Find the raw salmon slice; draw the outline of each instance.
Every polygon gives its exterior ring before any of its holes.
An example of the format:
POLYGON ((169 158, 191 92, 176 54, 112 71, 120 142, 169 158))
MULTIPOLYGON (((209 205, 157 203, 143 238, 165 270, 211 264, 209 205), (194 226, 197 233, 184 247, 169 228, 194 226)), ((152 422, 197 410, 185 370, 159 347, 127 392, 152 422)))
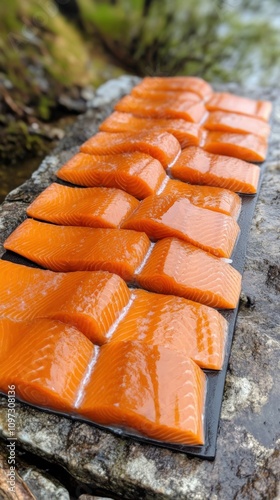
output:
POLYGON ((132 429, 148 437, 164 441, 192 445, 198 445, 204 443, 203 420, 204 406, 206 387, 206 377, 202 370, 190 359, 178 352, 170 350, 160 346, 146 345, 142 343, 126 341, 128 342, 113 342, 101 347, 99 355, 88 385, 85 390, 85 395, 77 411, 82 415, 100 424, 132 429))
POLYGON ((155 292, 179 296, 213 307, 230 309, 236 307, 238 303, 241 289, 241 276, 239 272, 223 260, 218 258, 191 245, 174 238, 166 238, 156 243, 146 263, 135 278, 140 286, 148 290, 155 292))
POLYGON ((137 116, 147 118, 160 118, 183 119, 191 122, 198 123, 206 116, 207 112, 203 102, 195 102, 188 100, 184 101, 179 99, 173 100, 174 99, 158 101, 151 99, 150 100, 130 95, 127 95, 120 100, 115 106, 116 111, 131 113, 137 116))
POLYGON ((141 132, 145 130, 163 130, 174 135, 179 142, 182 148, 191 145, 199 145, 200 139, 200 125, 180 119, 157 119, 136 117, 130 113, 124 113, 115 111, 100 125, 99 130, 106 132, 129 132, 133 131, 137 132, 141 132))
POLYGON ((180 144, 174 136, 164 131, 148 131, 140 133, 115 133, 99 132, 84 143, 80 148, 81 152, 96 155, 106 155, 139 151, 148 154, 158 160, 164 168, 173 163, 181 151, 181 147, 180 144))
POLYGON ((198 147, 189 147, 184 149, 175 164, 169 169, 172 176, 181 180, 195 184, 223 187, 240 193, 253 194, 257 192, 260 173, 260 168, 256 165, 251 164, 239 159, 227 156, 217 155, 209 153, 198 147))
POLYGON ((236 113, 232 113, 220 111, 216 111, 210 113, 207 119, 203 125, 206 129, 216 131, 244 134, 253 134, 261 137, 267 139, 269 135, 270 131, 270 127, 267 123, 260 119, 251 116, 243 115, 236 113))
POLYGON ((142 81, 138 86, 133 88, 141 88, 149 90, 172 91, 189 91, 193 92, 197 94, 202 98, 208 98, 213 92, 212 87, 204 80, 200 78, 196 77, 176 76, 178 77, 145 77, 142 81))
POLYGON ((156 345, 179 351, 185 358, 189 357, 202 368, 218 370, 222 368, 224 353, 225 338, 227 330, 227 322, 216 310, 182 298, 151 293, 141 290, 133 290, 134 299, 126 315, 113 332, 109 339, 110 343, 131 340, 140 342, 146 345, 156 345))
POLYGON ((60 411, 72 411, 74 405, 79 392, 80 386, 94 355, 95 348, 91 342, 81 333, 76 329, 60 322, 44 319, 23 322, 13 321, 3 317, 0 321, 0 343, 1 347, 0 388, 2 392, 7 393, 9 384, 14 384, 16 388, 16 396, 23 401, 42 407, 60 411))
POLYGON ((95 344, 103 344, 106 340, 105 335, 119 316, 121 312, 130 300, 130 292, 125 283, 119 276, 107 272, 99 271, 91 272, 87 271, 81 272, 60 273, 23 266, 0 260, 0 315, 17 321, 38 318, 55 319, 74 326, 89 338, 95 344))
POLYGON ((27 214, 31 217, 63 225, 82 226, 86 226, 104 228, 116 228, 139 206, 139 201, 130 195, 119 189, 98 187, 96 188, 79 188, 69 187, 53 183, 39 195, 31 205, 27 208, 27 214))
POLYGON ((151 100, 161 101, 172 100, 181 100, 195 102, 200 102, 202 98, 195 93, 186 91, 160 90, 158 89, 156 90, 144 88, 140 85, 133 88, 130 95, 141 98, 151 100))
POLYGON ((159 161, 144 153, 137 152, 114 155, 110 155, 96 156, 79 153, 72 158, 58 171, 57 176, 61 179, 82 186, 103 186, 122 189, 131 195, 137 198, 142 199, 154 193, 160 187, 166 176, 162 166, 159 161))
POLYGON ((231 156, 249 162, 261 162, 265 160, 268 146, 267 141, 261 137, 251 134, 237 134, 222 132, 208 132, 203 148, 207 151, 211 153, 231 156))
POLYGON ((151 196, 141 202, 138 209, 132 214, 122 226, 121 228, 145 232, 151 239, 156 240, 168 237, 175 237, 193 244, 198 247, 220 257, 230 257, 234 247, 239 231, 239 227, 236 221, 231 217, 218 212, 197 207, 191 203, 189 199, 172 194, 168 195, 151 196))
POLYGON ((191 185, 186 183, 174 180, 170 180, 166 185, 161 194, 161 196, 173 196, 174 199, 185 198, 189 199, 192 204, 202 208, 208 209, 229 215, 237 219, 241 209, 241 200, 238 195, 229 190, 215 187, 191 185))
POLYGON ((252 116, 256 118, 259 118, 265 121, 268 121, 272 110, 272 103, 268 101, 259 101, 248 98, 246 98, 229 93, 214 93, 205 105, 209 111, 224 111, 228 112, 237 113, 244 115, 252 116))
POLYGON ((100 270, 112 272, 117 274, 127 281, 131 280, 136 270, 143 260, 150 246, 150 241, 144 233, 114 229, 96 229, 85 227, 59 226, 27 219, 8 237, 4 244, 5 248, 23 256, 50 270, 63 272, 89 270, 93 271, 100 270))

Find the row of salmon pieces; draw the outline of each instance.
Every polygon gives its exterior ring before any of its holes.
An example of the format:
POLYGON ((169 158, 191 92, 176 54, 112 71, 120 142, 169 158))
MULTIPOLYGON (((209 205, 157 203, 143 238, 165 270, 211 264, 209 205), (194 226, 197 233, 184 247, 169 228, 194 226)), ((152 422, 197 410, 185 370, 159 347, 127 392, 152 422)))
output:
POLYGON ((118 342, 110 342, 100 348, 96 346, 76 328, 56 320, 44 319, 17 321, 0 317, 0 391, 8 394, 11 384, 16 387, 16 397, 21 400, 30 404, 84 418, 98 424, 119 427, 158 440, 189 445, 201 445, 204 441, 204 426, 203 417, 205 409, 206 376, 199 366, 182 352, 167 348, 163 345, 130 340, 118 342))
MULTIPOLYGON (((135 147, 135 151, 130 145, 130 151, 114 154, 94 155, 80 152, 74 156, 60 168, 57 174, 58 178, 76 185, 91 187, 99 186, 120 188, 139 199, 158 193, 162 190, 162 186, 168 182, 168 176, 195 185, 204 185, 226 189, 237 192, 254 195, 257 191, 260 174, 259 166, 228 156, 217 155, 209 153, 194 145, 180 151, 177 158, 165 171, 152 148, 152 137, 142 132, 141 136, 146 142, 146 152, 142 152, 135 147)), ((165 139, 170 134, 166 133, 162 138, 161 151, 165 146, 165 139)), ((122 140, 126 140, 125 133, 122 140)))
POLYGON ((206 103, 206 110, 213 111, 231 112, 247 116, 252 116, 260 119, 267 123, 271 113, 272 107, 271 103, 267 101, 258 101, 251 99, 224 92, 214 92, 209 83, 202 79, 197 77, 188 77, 181 76, 177 77, 146 77, 136 86, 132 90, 131 95, 144 97, 149 95, 157 100, 157 94, 161 100, 168 100, 168 97, 177 97, 184 93, 188 93, 188 100, 198 103, 198 99, 206 103))
MULTIPOLYGON (((150 154, 160 161, 164 169, 173 165, 181 153, 181 146, 179 142, 173 134, 161 129, 141 132, 137 131, 117 132, 109 132, 101 131, 88 139, 85 143, 81 145, 80 150, 83 153, 95 155, 108 155, 138 151, 150 154), (147 138, 149 144, 147 147, 147 138)), ((261 162, 265 160, 267 152, 268 144, 267 139, 251 134, 242 134, 226 133, 214 131, 209 133, 202 130, 199 146, 208 153, 231 156, 249 162, 261 162)), ((146 127, 149 128, 149 120, 146 127)))
POLYGON ((229 133, 234 134, 253 134, 267 140, 270 132, 270 128, 269 124, 256 118, 240 114, 221 111, 210 112, 202 125, 184 120, 183 118, 147 118, 135 115, 129 112, 115 111, 100 125, 100 131, 113 133, 122 132, 140 132, 144 130, 165 130, 175 136, 180 143, 182 148, 191 145, 198 145, 202 142, 204 130, 229 133))
MULTIPOLYGON (((267 122, 271 111, 271 103, 251 100, 228 94, 214 94, 207 83, 200 79, 185 77, 177 78, 167 78, 145 79, 116 105, 116 111, 101 124, 99 133, 87 140, 80 148, 81 153, 75 157, 59 171, 58 175, 63 179, 82 185, 104 185, 114 187, 121 187, 121 183, 126 185, 131 182, 126 177, 137 174, 130 167, 139 158, 128 156, 141 152, 150 156, 159 161, 168 174, 178 179, 192 183, 223 187, 250 194, 256 193, 260 171, 258 167, 244 161, 263 161, 266 155, 269 126, 267 122), (207 101, 206 105, 213 111, 202 125, 186 121, 187 117, 171 116, 166 112, 158 114, 161 104, 173 107, 178 100, 182 106, 188 103, 192 106, 204 106, 203 99, 207 101), (148 118, 143 113, 150 96, 151 101, 150 106, 154 108, 155 116, 148 113, 148 118), (143 99, 136 107, 136 111, 125 104, 128 100, 143 99)), ((149 179, 149 187, 154 191, 160 188, 164 175, 162 169, 153 162, 145 171, 145 177, 149 179)), ((143 158, 142 165, 138 164, 136 168, 143 185, 143 167, 147 159, 143 158)), ((143 198, 143 188, 136 191, 133 185, 133 194, 143 198)))
MULTIPOLYGON (((239 112, 234 114, 224 111, 213 111, 202 125, 186 121, 186 117, 170 117, 167 112, 153 118, 140 115, 143 110, 143 102, 139 103, 139 114, 127 106, 123 106, 123 101, 129 99, 137 99, 134 94, 140 93, 143 83, 132 90, 131 95, 125 97, 116 106, 117 110, 101 124, 99 133, 87 140, 81 147, 81 153, 93 155, 110 155, 138 151, 147 152, 162 163, 163 168, 168 169, 168 173, 188 182, 192 182, 219 186, 250 193, 256 192, 259 169, 244 161, 262 161, 266 158, 267 143, 270 127, 265 121, 253 116, 248 116, 241 114, 241 109, 245 109, 247 100, 236 96, 227 95, 232 107, 236 106, 239 112), (188 176, 188 154, 180 158, 180 168, 172 170, 173 165, 181 154, 180 147, 188 149, 191 145, 191 166, 198 174, 195 180, 188 176), (193 146, 199 146, 203 148, 202 152, 198 150, 194 161, 193 146), (184 177, 179 177, 183 164, 185 168, 184 177), (211 163, 211 172, 208 167, 201 169, 202 161, 206 166, 211 163), (224 170, 222 164, 224 156, 227 156, 224 170), (223 172, 221 181, 225 181, 220 185, 220 177, 223 172), (160 143, 160 152, 157 150, 160 143), (245 180, 245 186, 241 185, 245 180), (228 157, 232 158, 230 163, 228 157)), ((169 103, 172 107, 174 103, 169 91, 150 90, 154 93, 151 105, 158 111, 160 102, 169 103)), ((253 115, 253 109, 267 109, 267 119, 271 109, 271 103, 248 100, 247 106, 253 115)), ((201 98, 196 94, 189 92, 196 100, 201 98)), ((145 83, 143 92, 147 94, 147 83, 145 83)), ((182 95, 178 90, 174 92, 177 97, 182 95)), ((220 100, 227 101, 223 93, 220 100)))
POLYGON ((177 350, 189 357, 202 368, 218 370, 222 368, 227 327, 227 322, 219 312, 212 308, 180 297, 153 293, 138 289, 130 289, 118 275, 103 271, 86 271, 62 273, 28 267, 1 260, 0 265, 0 316, 17 322, 38 319, 48 319, 60 321, 76 328, 86 336, 93 344, 101 346, 109 342, 133 341, 142 342, 146 345, 161 345, 171 350, 177 350))
MULTIPOLYGON (((126 191, 117 188, 99 187, 85 188, 64 185, 57 183, 53 183, 41 193, 27 209, 27 214, 31 217, 57 223, 71 225, 88 225, 94 227, 125 227, 132 216, 137 216, 140 210, 145 212, 145 217, 162 219, 172 203, 180 203, 180 200, 188 200, 190 208, 195 207, 203 210, 201 214, 205 213, 210 216, 209 225, 211 225, 211 219, 214 215, 207 212, 210 211, 229 216, 237 220, 241 209, 241 199, 237 194, 226 189, 204 186, 196 186, 173 180, 167 179, 158 193, 147 197, 141 202, 126 191), (150 216, 147 209, 151 205, 150 216)), ((128 225, 127 229, 134 229, 128 225)), ((192 218, 192 213, 187 215, 192 218)))
POLYGON ((260 120, 264 122, 268 122, 272 110, 271 103, 267 101, 258 101, 251 99, 224 92, 212 92, 203 96, 194 91, 195 85, 188 89, 177 86, 179 81, 176 82, 176 88, 174 88, 174 80, 161 78, 156 80, 146 79, 132 89, 131 93, 120 100, 116 105, 115 109, 122 112, 130 112, 138 116, 144 116, 153 118, 157 118, 165 116, 169 118, 181 118, 191 122, 200 123, 208 112, 220 112, 237 114, 260 120))
POLYGON ((226 190, 205 187, 197 190, 192 186, 188 186, 171 180, 161 194, 148 197, 140 202, 130 195, 121 190, 113 188, 82 188, 70 187, 54 183, 41 193, 27 209, 27 214, 33 218, 62 225, 102 228, 119 228, 144 232, 153 241, 168 237, 176 237, 220 257, 229 258, 239 234, 239 227, 235 219, 239 216, 241 205, 240 198, 236 194, 226 190))
MULTIPOLYGON (((249 161, 264 161, 267 150, 267 141, 270 130, 268 123, 272 107, 270 102, 264 101, 257 101, 227 93, 214 93, 206 82, 180 77, 180 80, 168 78, 145 79, 132 90, 131 94, 124 97, 115 106, 115 112, 101 125, 100 130, 104 132, 119 133, 124 132, 129 133, 144 130, 166 130, 175 135, 183 147, 190 145, 199 145, 209 152, 218 154, 227 155, 249 161), (204 85, 204 94, 200 90, 204 85)), ((101 145, 93 141, 89 141, 82 147, 88 150, 101 145)), ((100 136, 99 141, 107 136, 100 136)))
POLYGON ((144 232, 122 229, 99 228, 67 226, 60 226, 42 222, 27 218, 8 238, 4 244, 5 248, 22 256, 51 271, 63 272, 93 270, 105 270, 119 275, 127 282, 150 291, 184 297, 217 308, 235 308, 238 303, 241 286, 241 274, 224 259, 215 256, 185 241, 172 237, 164 237, 153 244, 144 232))

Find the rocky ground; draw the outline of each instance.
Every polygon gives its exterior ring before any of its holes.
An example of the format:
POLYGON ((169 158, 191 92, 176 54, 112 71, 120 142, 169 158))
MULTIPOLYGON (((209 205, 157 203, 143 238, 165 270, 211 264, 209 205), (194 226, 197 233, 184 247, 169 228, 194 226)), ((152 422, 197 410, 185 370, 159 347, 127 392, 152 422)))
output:
MULTIPOLYGON (((55 499, 73 498, 83 500, 101 494, 115 498, 136 499, 239 500, 275 500, 280 497, 279 482, 280 477, 279 386, 279 344, 280 328, 279 291, 280 287, 279 258, 280 149, 280 95, 276 89, 267 88, 246 92, 250 97, 272 99, 274 103, 274 121, 266 170, 249 237, 241 303, 233 342, 225 388, 217 447, 216 459, 212 462, 190 457, 183 454, 121 438, 82 422, 31 408, 19 402, 16 407, 17 463, 18 485, 18 498, 55 499)), ((39 169, 27 183, 10 193, 0 209, 1 244, 24 217, 26 205, 55 178, 55 172, 77 149, 78 145, 97 130, 98 124, 112 111, 112 103, 129 90, 136 80, 124 77, 99 89, 90 110, 79 118, 54 152, 45 159, 39 169)), ((1 443, 0 456, 3 466, 0 477, 0 497, 9 498, 7 486, 7 399, 0 397, 0 429, 1 443)), ((245 93, 241 87, 231 85, 226 88, 240 94, 245 93)))

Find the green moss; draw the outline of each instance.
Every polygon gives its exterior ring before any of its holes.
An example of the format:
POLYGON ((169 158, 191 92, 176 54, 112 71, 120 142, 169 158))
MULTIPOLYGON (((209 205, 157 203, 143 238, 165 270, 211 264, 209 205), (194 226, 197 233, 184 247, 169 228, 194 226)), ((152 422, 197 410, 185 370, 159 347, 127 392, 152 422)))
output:
POLYGON ((0 8, 0 26, 2 25, 2 32, 3 38, 0 44, 1 53, 0 58, 0 69, 5 72, 16 88, 22 91, 29 90, 32 94, 32 89, 36 87, 33 83, 34 78, 29 71, 30 64, 40 65, 49 77, 67 88, 75 84, 86 85, 90 83, 92 74, 88 69, 90 58, 88 48, 77 28, 64 18, 59 12, 53 1, 43 2, 36 0, 10 0, 9 5, 2 1, 0 8))
POLYGON ((0 127, 0 153, 2 161, 7 164, 15 164, 19 161, 27 157, 38 156, 43 156, 46 152, 48 148, 44 140, 40 137, 29 133, 26 123, 20 120, 16 122, 11 122, 5 127, 0 127))
POLYGON ((21 22, 19 17, 18 2, 17 0, 9 0, 9 2, 1 2, 0 11, 0 23, 1 35, 6 34, 19 32, 21 26, 21 22))
POLYGON ((62 83, 67 86, 75 84, 78 84, 82 86, 88 84, 90 81, 90 77, 88 73, 89 54, 85 43, 81 36, 77 31, 75 27, 59 15, 57 15, 52 21, 52 27, 53 33, 46 38, 46 46, 48 47, 51 57, 49 61, 46 61, 46 66, 49 72, 57 78, 62 83))
POLYGON ((51 113, 51 109, 54 105, 54 101, 48 97, 44 95, 42 95, 39 100, 39 103, 37 109, 38 109, 38 113, 40 118, 46 121, 50 118, 51 113))

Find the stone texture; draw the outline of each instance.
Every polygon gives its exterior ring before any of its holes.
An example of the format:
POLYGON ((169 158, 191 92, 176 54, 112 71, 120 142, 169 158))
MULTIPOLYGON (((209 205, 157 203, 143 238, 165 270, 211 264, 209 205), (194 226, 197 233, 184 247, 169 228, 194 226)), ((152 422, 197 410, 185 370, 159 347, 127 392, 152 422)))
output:
POLYGON ((49 475, 33 465, 31 466, 26 463, 20 456, 16 456, 16 478, 14 492, 11 488, 11 483, 8 476, 10 469, 8 462, 9 453, 7 448, 4 443, 0 443, 0 462, 1 466, 0 473, 0 499, 12 500, 16 498, 18 500, 71 500, 68 491, 56 480, 49 475))
POLYGON ((13 499, 22 500, 35 500, 35 498, 24 482, 23 482, 18 474, 15 475, 16 479, 15 486, 11 486, 10 479, 8 475, 9 471, 2 465, 2 458, 0 453, 0 500, 15 500, 13 499))
MULTIPOLYGON (((107 490, 113 497, 118 496, 125 499, 168 499, 181 500, 258 499, 273 500, 280 497, 279 483, 280 475, 279 457, 280 443, 279 416, 279 347, 280 343, 279 276, 279 257, 280 145, 280 103, 279 92, 274 89, 262 89, 246 94, 254 97, 274 99, 274 121, 267 167, 249 238, 241 304, 234 337, 224 395, 215 462, 210 462, 152 446, 142 444, 113 435, 82 422, 30 408, 22 404, 17 404, 17 438, 20 446, 50 461, 61 465, 80 482, 88 485, 90 495, 94 494, 94 487, 107 490)), ((93 99, 98 98, 85 115, 81 116, 55 152, 44 161, 40 168, 26 184, 10 193, 0 210, 1 243, 25 216, 24 211, 28 203, 49 183, 55 179, 54 173, 61 164, 77 150, 78 145, 97 130, 98 125, 112 110, 112 99, 118 99, 135 82, 125 77, 117 87, 115 82, 101 88, 93 99), (110 100, 108 87, 112 89, 110 100)), ((4 440, 7 436, 6 401, 3 396, 0 400, 0 434, 4 440)), ((244 93, 241 88, 232 85, 225 88, 240 94, 244 93)))
POLYGON ((84 494, 79 497, 79 500, 114 500, 108 497, 93 496, 85 494, 84 494))
POLYGON ((68 492, 64 487, 51 477, 39 470, 34 467, 20 467, 19 473, 21 477, 27 485, 37 500, 71 500, 68 492))

